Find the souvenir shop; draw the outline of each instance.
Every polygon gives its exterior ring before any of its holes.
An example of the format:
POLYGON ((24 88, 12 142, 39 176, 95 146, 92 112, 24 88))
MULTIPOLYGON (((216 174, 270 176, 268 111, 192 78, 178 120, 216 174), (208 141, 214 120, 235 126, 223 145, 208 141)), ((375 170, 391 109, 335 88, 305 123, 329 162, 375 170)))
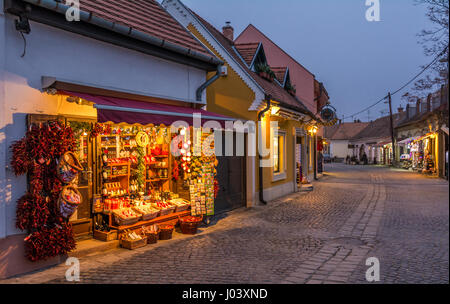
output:
POLYGON ((162 240, 170 239, 174 230, 188 234, 195 234, 199 225, 214 214, 214 200, 218 193, 217 171, 218 161, 214 153, 214 132, 205 133, 195 126, 194 114, 201 114, 200 123, 211 120, 222 122, 233 119, 202 110, 159 103, 153 103, 68 92, 57 92, 85 104, 92 103, 97 110, 97 119, 67 116, 28 115, 28 131, 23 138, 12 145, 12 166, 16 175, 28 174, 28 192, 19 200, 17 208, 17 227, 30 233, 24 242, 29 260, 35 261, 66 253, 74 249, 77 240, 91 237, 103 241, 118 240, 123 248, 133 249, 162 240))
POLYGON ((436 133, 430 133, 420 137, 410 142, 407 146, 407 148, 410 152, 410 157, 413 169, 423 173, 429 173, 433 174, 436 173, 436 133))

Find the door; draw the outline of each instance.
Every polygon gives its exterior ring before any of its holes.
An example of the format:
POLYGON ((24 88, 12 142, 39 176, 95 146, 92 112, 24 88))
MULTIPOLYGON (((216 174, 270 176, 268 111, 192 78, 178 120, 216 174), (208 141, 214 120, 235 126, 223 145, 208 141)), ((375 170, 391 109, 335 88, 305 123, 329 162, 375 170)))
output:
POLYGON ((296 181, 299 188, 302 182, 302 162, 301 158, 302 152, 302 139, 300 136, 296 136, 295 155, 296 177, 296 181))
POLYGON ((236 133, 233 131, 233 156, 225 156, 225 136, 222 136, 222 156, 217 157, 219 163, 217 169, 217 178, 219 185, 219 189, 217 197, 215 200, 215 214, 246 206, 245 185, 245 156, 236 156, 236 133))
POLYGON ((92 231, 92 209, 93 187, 93 156, 95 144, 95 139, 90 138, 89 131, 92 125, 96 121, 84 119, 67 117, 67 123, 73 128, 76 145, 74 151, 80 162, 83 168, 74 182, 82 196, 82 202, 78 207, 74 214, 71 216, 70 221, 72 223, 75 236, 79 238, 90 235, 92 231))

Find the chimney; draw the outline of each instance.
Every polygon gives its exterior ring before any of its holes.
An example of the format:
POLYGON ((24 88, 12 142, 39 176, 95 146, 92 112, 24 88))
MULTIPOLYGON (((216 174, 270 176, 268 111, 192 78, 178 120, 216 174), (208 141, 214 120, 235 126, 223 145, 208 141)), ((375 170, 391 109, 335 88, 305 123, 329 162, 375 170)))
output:
POLYGON ((427 102, 426 107, 427 105, 426 111, 429 112, 431 111, 431 100, 432 96, 430 93, 427 97, 427 102))
POLYGON ((403 107, 400 106, 398 109, 398 113, 402 113, 404 111, 403 107))
POLYGON ((232 41, 234 41, 234 29, 231 25, 231 22, 229 21, 227 21, 225 26, 222 28, 223 32, 223 35, 228 39, 232 41))
POLYGON ((420 99, 416 101, 416 111, 415 115, 417 115, 421 112, 420 111, 421 100, 420 99))

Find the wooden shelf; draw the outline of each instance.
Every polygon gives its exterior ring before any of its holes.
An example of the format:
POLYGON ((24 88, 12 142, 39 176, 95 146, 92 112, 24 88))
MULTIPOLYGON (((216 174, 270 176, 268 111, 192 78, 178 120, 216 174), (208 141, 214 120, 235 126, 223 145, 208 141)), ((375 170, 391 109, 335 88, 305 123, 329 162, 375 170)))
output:
POLYGON ((125 162, 124 163, 120 163, 110 164, 106 165, 109 167, 122 166, 126 166, 130 164, 131 163, 125 162))
POLYGON ((118 175, 112 175, 108 176, 108 180, 110 178, 114 178, 127 176, 130 174, 122 174, 118 175))

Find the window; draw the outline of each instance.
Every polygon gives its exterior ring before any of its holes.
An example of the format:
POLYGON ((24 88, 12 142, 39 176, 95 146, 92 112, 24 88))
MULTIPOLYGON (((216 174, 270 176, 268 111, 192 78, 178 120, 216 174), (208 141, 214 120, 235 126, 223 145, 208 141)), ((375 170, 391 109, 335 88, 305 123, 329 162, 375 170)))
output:
POLYGON ((274 136, 273 141, 273 181, 279 180, 287 178, 286 177, 285 169, 286 165, 285 161, 286 157, 286 134, 282 132, 278 131, 277 136, 274 136))
POLYGON ((274 165, 273 167, 274 173, 279 173, 280 171, 280 148, 281 136, 279 135, 275 137, 274 138, 274 144, 273 142, 274 148, 274 165))

